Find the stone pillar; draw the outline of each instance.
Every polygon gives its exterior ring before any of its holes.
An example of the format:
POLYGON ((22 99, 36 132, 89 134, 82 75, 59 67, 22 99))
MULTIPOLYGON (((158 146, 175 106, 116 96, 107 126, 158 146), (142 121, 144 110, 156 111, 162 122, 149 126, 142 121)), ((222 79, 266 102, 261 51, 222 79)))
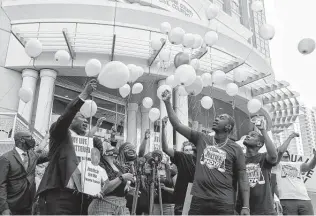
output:
POLYGON ((137 137, 137 116, 138 104, 134 103, 129 103, 127 109, 127 142, 129 142, 136 145, 137 137))
MULTIPOLYGON (((167 131, 166 135, 167 141, 169 148, 173 148, 173 128, 169 121, 169 123, 167 125, 167 131)), ((164 102, 165 101, 160 100, 160 119, 165 118, 163 117, 168 116, 164 102)), ((158 88, 162 85, 166 84, 166 81, 164 80, 160 80, 158 83, 158 88)), ((162 126, 160 123, 160 127, 162 130, 162 126)), ((173 97, 172 96, 172 92, 171 93, 171 97, 173 97)), ((171 98, 171 103, 172 101, 172 99, 173 98, 171 98)))
MULTIPOLYGON (((181 123, 188 126, 188 96, 180 96, 178 90, 176 88, 174 104, 175 111, 181 123)), ((187 141, 187 139, 180 134, 178 133, 176 133, 176 149, 177 151, 181 151, 183 145, 182 145, 184 141, 187 141)))
POLYGON ((34 99, 36 91, 36 85, 38 77, 38 72, 32 69, 24 69, 22 73, 22 88, 29 89, 32 91, 33 95, 31 101, 30 101, 27 103, 26 103, 21 100, 19 102, 18 112, 29 124, 31 121, 31 120, 33 109, 34 99))
POLYGON ((37 129, 40 133, 45 134, 49 127, 49 124, 51 113, 53 102, 54 93, 55 81, 57 76, 57 72, 51 69, 43 69, 40 71, 40 75, 41 79, 37 105, 35 120, 35 129, 37 129))

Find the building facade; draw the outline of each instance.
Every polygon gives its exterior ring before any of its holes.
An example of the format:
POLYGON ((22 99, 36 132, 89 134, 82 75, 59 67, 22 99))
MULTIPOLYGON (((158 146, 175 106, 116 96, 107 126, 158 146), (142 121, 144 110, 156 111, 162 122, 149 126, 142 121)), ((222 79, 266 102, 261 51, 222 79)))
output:
MULTIPOLYGON (((278 102, 287 103, 298 94, 287 89, 288 83, 276 81, 270 63, 268 42, 259 37, 258 29, 265 21, 264 12, 254 13, 250 10, 251 1, 241 0, 185 0, 121 0, 117 1, 99 0, 62 2, 54 0, 39 1, 29 0, 1 0, 0 47, 0 91, 2 95, 0 102, 2 141, 2 146, 12 146, 12 134, 16 129, 17 121, 23 122, 24 127, 30 126, 36 130, 40 138, 63 111, 69 101, 78 95, 87 79, 84 69, 86 62, 92 58, 99 59, 103 65, 113 60, 140 66, 146 71, 137 81, 143 84, 144 88, 141 94, 133 95, 123 100, 118 91, 101 86, 92 96, 98 107, 97 114, 91 119, 94 124, 97 118, 105 116, 106 120, 97 135, 108 138, 110 129, 114 126, 117 131, 116 138, 122 141, 128 141, 139 145, 147 128, 153 132, 149 149, 153 150, 159 141, 160 124, 149 120, 149 110, 142 106, 141 100, 145 97, 152 97, 155 106, 160 109, 162 119, 166 114, 164 104, 157 96, 157 88, 165 82, 165 78, 174 73, 173 59, 176 54, 184 50, 182 46, 175 46, 166 41, 163 48, 171 50, 169 62, 160 62, 159 53, 151 49, 150 42, 155 39, 167 39, 159 30, 160 23, 168 21, 174 27, 182 27, 185 31, 203 36, 209 30, 217 30, 219 37, 218 43, 211 48, 194 50, 191 57, 199 58, 201 66, 196 75, 222 70, 226 73, 227 78, 224 83, 203 89, 199 96, 181 96, 175 87, 173 95, 173 106, 182 123, 205 132, 210 132, 210 126, 216 114, 229 113, 236 118, 236 128, 232 137, 237 140, 254 128, 249 119, 250 115, 247 109, 247 102, 254 97, 260 99, 264 105, 258 114, 265 117, 268 128, 278 134, 286 124, 291 124, 296 112, 293 106, 288 105, 286 112, 280 112, 277 106, 278 102), (247 79, 237 84, 240 92, 233 98, 225 94, 226 84, 234 82, 233 72, 235 68, 241 68, 247 75, 247 79), (25 42, 32 38, 40 40, 43 45, 43 53, 33 60, 24 51, 25 42), (70 52, 71 58, 68 65, 61 65, 54 61, 55 52, 62 49, 70 52), (216 4, 222 9, 216 19, 208 21, 204 11, 211 4, 216 4), (33 96, 30 102, 25 103, 19 99, 18 92, 22 86, 32 90, 33 96), (201 108, 200 100, 205 94, 214 98, 214 109, 208 110, 201 108)), ((174 145, 180 150, 185 138, 174 132, 169 124, 168 129, 169 146, 174 145)))
POLYGON ((303 114, 299 117, 301 136, 304 154, 306 156, 312 156, 313 154, 313 150, 316 146, 316 122, 315 120, 316 112, 315 108, 311 109, 305 106, 302 106, 301 110, 303 114))

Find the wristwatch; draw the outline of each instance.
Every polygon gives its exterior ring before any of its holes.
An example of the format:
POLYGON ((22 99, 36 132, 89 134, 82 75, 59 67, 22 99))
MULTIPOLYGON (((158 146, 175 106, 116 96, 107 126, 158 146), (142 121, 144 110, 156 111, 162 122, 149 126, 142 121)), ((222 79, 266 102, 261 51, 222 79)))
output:
POLYGON ((119 178, 123 183, 124 181, 124 179, 122 175, 120 175, 119 178))

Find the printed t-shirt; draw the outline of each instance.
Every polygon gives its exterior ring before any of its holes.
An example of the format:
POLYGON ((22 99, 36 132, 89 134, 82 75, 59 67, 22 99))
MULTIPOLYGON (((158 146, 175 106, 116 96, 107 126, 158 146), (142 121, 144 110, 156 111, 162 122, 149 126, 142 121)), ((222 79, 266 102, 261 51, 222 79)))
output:
POLYGON ((279 199, 289 199, 306 200, 310 200, 304 181, 304 179, 301 172, 301 168, 300 168, 302 163, 296 162, 287 162, 281 161, 277 167, 277 180, 279 192, 279 199))
POLYGON ((241 147, 230 139, 227 142, 227 144, 221 147, 216 147, 213 143, 213 138, 203 133, 192 130, 190 142, 195 143, 197 150, 197 159, 193 185, 191 194, 202 199, 215 200, 218 202, 229 204, 235 204, 236 180, 238 176, 238 171, 245 171, 245 158, 241 147))
POLYGON ((193 182, 194 175, 195 169, 196 158, 192 155, 183 153, 184 152, 175 151, 174 153, 174 157, 171 157, 171 161, 176 165, 178 170, 178 174, 173 195, 175 204, 179 204, 183 206, 186 195, 188 184, 189 182, 193 182))
POLYGON ((257 155, 250 157, 246 157, 246 169, 249 181, 250 189, 250 197, 249 201, 250 207, 250 213, 256 215, 271 215, 276 214, 274 207, 274 201, 271 186, 271 170, 274 165, 273 165, 266 160, 267 153, 258 153, 257 155))

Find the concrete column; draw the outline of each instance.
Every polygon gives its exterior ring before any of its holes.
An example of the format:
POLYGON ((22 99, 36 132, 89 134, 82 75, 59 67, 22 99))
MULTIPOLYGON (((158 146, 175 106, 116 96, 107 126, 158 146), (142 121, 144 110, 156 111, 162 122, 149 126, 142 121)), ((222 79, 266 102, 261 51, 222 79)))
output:
MULTIPOLYGON (((188 96, 180 96, 178 92, 178 89, 176 89, 174 102, 176 103, 174 105, 175 111, 179 119, 184 125, 188 125, 188 96)), ((182 149, 183 143, 185 141, 187 141, 187 139, 178 133, 176 133, 176 150, 179 151, 182 149)))
POLYGON ((127 109, 127 142, 129 142, 136 145, 137 137, 137 116, 138 104, 134 103, 129 103, 127 109))
MULTIPOLYGON (((167 125, 167 141, 169 148, 173 148, 173 128, 169 121, 169 123, 167 125)), ((164 102, 165 101, 160 100, 160 119, 165 118, 163 117, 168 116, 164 102)), ((160 80, 158 83, 158 88, 162 85, 166 84, 166 81, 164 80, 160 80)), ((162 128, 161 122, 160 124, 160 128, 162 128)), ((172 94, 171 92, 171 96, 172 98, 172 94)), ((172 103, 172 99, 171 97, 171 101, 172 103)))
POLYGON ((35 129, 37 129, 40 133, 44 134, 48 130, 51 113, 51 108, 52 110, 54 92, 55 82, 57 76, 57 72, 51 69, 43 69, 40 71, 40 75, 41 79, 37 105, 35 120, 35 129))
POLYGON ((38 72, 32 69, 24 69, 22 73, 22 88, 29 89, 32 91, 33 95, 31 101, 30 101, 27 103, 26 103, 21 100, 19 102, 18 113, 29 123, 31 122, 32 112, 33 110, 34 98, 36 90, 36 85, 38 77, 38 72))

